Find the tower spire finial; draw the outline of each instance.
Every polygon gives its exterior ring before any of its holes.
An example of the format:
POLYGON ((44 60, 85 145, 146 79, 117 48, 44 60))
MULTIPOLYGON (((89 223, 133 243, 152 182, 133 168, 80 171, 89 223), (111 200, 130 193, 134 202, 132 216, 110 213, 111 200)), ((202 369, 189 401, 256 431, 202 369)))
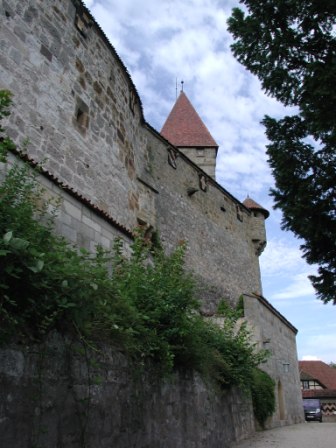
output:
POLYGON ((184 81, 182 79, 181 84, 181 92, 183 92, 184 81))

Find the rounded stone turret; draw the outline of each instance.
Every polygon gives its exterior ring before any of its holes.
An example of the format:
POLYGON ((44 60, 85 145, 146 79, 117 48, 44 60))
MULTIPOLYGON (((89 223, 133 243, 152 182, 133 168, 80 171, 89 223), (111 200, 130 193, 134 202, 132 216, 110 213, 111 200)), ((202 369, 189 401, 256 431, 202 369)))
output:
POLYGON ((260 256, 266 246, 267 242, 266 237, 265 221, 269 216, 269 212, 264 208, 248 196, 242 203, 251 211, 251 237, 255 250, 256 255, 260 256))

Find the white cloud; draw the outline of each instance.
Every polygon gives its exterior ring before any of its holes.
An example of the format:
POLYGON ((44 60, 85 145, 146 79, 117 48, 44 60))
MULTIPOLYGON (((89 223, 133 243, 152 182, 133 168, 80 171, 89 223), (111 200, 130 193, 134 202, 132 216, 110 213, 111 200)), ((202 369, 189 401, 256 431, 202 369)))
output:
POLYGON ((317 356, 309 355, 306 355, 302 356, 302 358, 303 362, 304 360, 307 361, 316 361, 320 360, 317 356))
POLYGON ((284 288, 284 289, 277 293, 273 294, 271 298, 276 301, 280 300, 293 299, 314 295, 315 292, 308 278, 308 272, 304 273, 301 273, 294 276, 291 280, 289 285, 284 288))
POLYGON ((304 271, 305 276, 316 272, 312 267, 308 273, 307 270, 307 265, 303 259, 301 250, 299 248, 299 241, 292 238, 275 237, 268 240, 266 248, 261 258, 260 257, 261 270, 264 276, 278 276, 283 275, 288 276, 288 274, 298 273, 304 271))

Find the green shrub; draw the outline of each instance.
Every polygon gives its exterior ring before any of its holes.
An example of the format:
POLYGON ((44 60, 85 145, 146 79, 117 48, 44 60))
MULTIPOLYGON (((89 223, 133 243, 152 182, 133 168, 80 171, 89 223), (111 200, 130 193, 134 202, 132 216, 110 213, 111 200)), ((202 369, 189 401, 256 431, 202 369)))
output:
POLYGON ((265 372, 261 370, 256 368, 253 373, 253 380, 251 386, 252 399, 253 403, 254 414, 259 424, 263 428, 267 418, 271 416, 274 412, 275 408, 275 395, 274 391, 275 383, 271 377, 265 372))
MULTIPOLYGON (((9 138, 4 134, 4 130, 0 124, 0 162, 6 162, 6 156, 8 151, 14 149, 15 145, 13 143, 10 138, 9 138)), ((3 118, 11 115, 9 110, 11 103, 11 92, 4 90, 0 90, 0 123, 3 118)))

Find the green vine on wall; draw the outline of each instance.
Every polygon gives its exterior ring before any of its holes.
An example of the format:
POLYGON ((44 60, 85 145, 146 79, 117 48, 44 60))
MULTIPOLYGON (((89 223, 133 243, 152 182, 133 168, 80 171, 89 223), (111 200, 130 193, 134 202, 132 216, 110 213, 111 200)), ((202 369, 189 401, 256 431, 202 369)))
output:
POLYGON ((251 386, 252 399, 253 403, 254 414, 256 419, 262 428, 264 428, 267 418, 271 416, 274 412, 275 408, 275 392, 274 394, 275 383, 273 379, 265 372, 259 369, 255 369, 253 375, 253 380, 251 386))

